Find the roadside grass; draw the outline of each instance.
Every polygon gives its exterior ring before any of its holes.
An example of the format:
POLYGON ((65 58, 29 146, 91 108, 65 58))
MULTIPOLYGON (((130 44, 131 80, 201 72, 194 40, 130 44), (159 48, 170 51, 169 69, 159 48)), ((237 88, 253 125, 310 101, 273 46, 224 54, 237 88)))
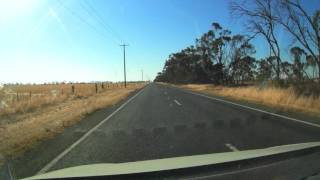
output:
POLYGON ((270 87, 260 88, 256 86, 233 87, 217 86, 209 84, 187 84, 185 85, 175 85, 175 86, 187 89, 192 91, 214 95, 218 96, 227 97, 232 99, 243 100, 269 106, 274 107, 283 111, 298 111, 308 113, 320 117, 320 97, 309 96, 309 97, 298 95, 295 92, 293 88, 282 88, 270 87))
MULTIPOLYGON (((77 83, 75 84, 53 84, 31 85, 6 85, 0 89, 0 116, 4 116, 13 114, 30 112, 47 105, 51 105, 63 102, 68 99, 77 98, 86 98, 95 94, 102 92, 106 90, 115 89, 120 89, 123 85, 119 83, 96 83, 77 83), (97 84, 97 89, 95 88, 97 84)), ((133 86, 138 85, 135 83, 130 83, 129 86, 133 86)), ((1 125, 1 118, 0 123, 1 125)))
MULTIPOLYGON (((101 93, 89 93, 85 96, 73 95, 68 95, 56 96, 57 100, 49 98, 31 102, 38 107, 34 110, 26 111, 15 111, 15 113, 10 113, 0 116, 0 121, 5 120, 0 125, 0 164, 10 157, 10 158, 14 158, 18 156, 22 153, 36 145, 36 144, 49 138, 53 137, 64 130, 64 128, 75 124, 85 116, 99 109, 113 105, 125 98, 132 92, 143 87, 146 84, 129 84, 127 88, 117 87, 110 88, 100 92, 101 93), (48 102, 47 104, 42 102, 48 102)), ((17 107, 18 110, 21 107, 17 107)))

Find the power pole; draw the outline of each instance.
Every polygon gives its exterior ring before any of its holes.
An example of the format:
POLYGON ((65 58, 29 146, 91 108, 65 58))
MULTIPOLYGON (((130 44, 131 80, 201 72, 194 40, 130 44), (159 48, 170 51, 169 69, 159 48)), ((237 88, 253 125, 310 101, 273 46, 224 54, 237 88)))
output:
POLYGON ((141 70, 142 76, 142 83, 143 81, 143 70, 141 70))
POLYGON ((124 85, 126 89, 126 68, 125 55, 125 47, 130 45, 125 44, 121 44, 123 45, 119 45, 123 47, 123 51, 124 63, 124 85))

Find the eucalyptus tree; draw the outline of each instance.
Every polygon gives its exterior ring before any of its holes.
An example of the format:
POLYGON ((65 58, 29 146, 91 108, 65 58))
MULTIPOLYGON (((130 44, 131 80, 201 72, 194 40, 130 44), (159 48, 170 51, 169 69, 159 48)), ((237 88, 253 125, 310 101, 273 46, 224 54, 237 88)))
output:
POLYGON ((229 75, 233 81, 237 83, 241 81, 246 80, 253 79, 254 69, 256 68, 255 65, 256 60, 252 57, 250 56, 255 53, 255 49, 253 45, 248 41, 251 39, 243 35, 238 34, 233 36, 232 37, 230 41, 229 52, 230 59, 229 70, 229 75))
POLYGON ((276 12, 274 11, 274 7, 277 6, 278 2, 277 0, 248 0, 241 3, 241 4, 235 1, 232 1, 230 7, 231 13, 240 17, 244 17, 247 19, 245 25, 248 31, 250 31, 254 36, 259 35, 263 37, 267 42, 272 53, 272 56, 275 57, 276 63, 272 65, 276 73, 276 79, 280 81, 281 61, 281 51, 278 39, 276 35, 277 26, 276 19, 276 12))
POLYGON ((307 73, 304 69, 306 67, 306 63, 302 60, 307 58, 303 58, 303 56, 306 57, 307 55, 305 51, 299 47, 295 46, 290 49, 290 52, 293 57, 293 72, 295 76, 295 77, 298 81, 302 81, 304 77, 304 73, 306 77, 309 77, 307 73))
POLYGON ((299 42, 299 43, 310 55, 308 58, 309 65, 310 64, 316 63, 318 67, 318 78, 320 78, 320 55, 319 57, 320 51, 320 11, 319 9, 312 13, 306 10, 303 6, 299 0, 280 0, 280 6, 277 6, 278 10, 276 21, 284 27, 286 31, 290 33, 295 41, 299 42))

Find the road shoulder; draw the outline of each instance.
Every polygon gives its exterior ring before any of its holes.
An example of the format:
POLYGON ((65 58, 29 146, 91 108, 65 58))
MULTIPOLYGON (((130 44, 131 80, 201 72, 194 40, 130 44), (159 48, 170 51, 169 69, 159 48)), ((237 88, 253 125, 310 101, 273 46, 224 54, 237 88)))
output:
POLYGON ((10 161, 4 165, 0 169, 0 180, 6 173, 6 169, 8 165, 9 165, 15 178, 19 178, 26 177, 34 174, 46 164, 67 148, 73 143, 83 136, 84 134, 106 118, 108 116, 111 114, 129 99, 144 88, 133 91, 128 96, 116 104, 115 105, 98 110, 88 115, 82 119, 74 125, 66 128, 62 133, 52 138, 37 144, 36 146, 10 161))
POLYGON ((246 106, 268 112, 296 119, 320 125, 320 120, 318 116, 308 114, 304 112, 289 110, 278 109, 274 107, 254 102, 247 100, 242 100, 229 97, 219 96, 215 94, 206 92, 193 90, 176 86, 176 85, 161 83, 157 83, 160 85, 167 86, 169 87, 178 89, 185 92, 193 93, 203 95, 214 98, 220 99, 224 101, 228 101, 232 103, 240 104, 241 105, 246 106))

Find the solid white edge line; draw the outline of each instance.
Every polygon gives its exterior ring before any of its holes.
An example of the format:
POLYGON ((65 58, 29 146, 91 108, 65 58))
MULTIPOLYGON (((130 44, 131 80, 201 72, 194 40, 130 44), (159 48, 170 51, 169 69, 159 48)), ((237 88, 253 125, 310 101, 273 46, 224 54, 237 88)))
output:
POLYGON ((178 105, 180 106, 183 105, 176 100, 173 101, 178 105))
POLYGON ((124 107, 131 101, 140 94, 144 90, 147 85, 146 86, 141 89, 141 90, 128 100, 124 103, 107 117, 91 129, 88 131, 80 138, 70 146, 57 156, 47 164, 40 170, 35 174, 38 175, 44 173, 50 169, 52 167, 61 159, 67 154, 74 148, 84 140, 92 133, 104 123, 107 121, 114 115, 124 107))
POLYGON ((238 149, 234 146, 231 144, 228 143, 224 145, 226 146, 231 150, 235 152, 240 150, 238 149))
POLYGON ((218 101, 237 106, 260 112, 274 116, 286 119, 297 122, 308 125, 315 127, 320 128, 320 124, 317 124, 293 118, 278 114, 274 113, 259 109, 236 103, 230 101, 224 100, 217 98, 209 96, 202 94, 191 92, 185 90, 179 89, 182 90, 184 92, 199 96, 201 96, 209 99, 218 101))

